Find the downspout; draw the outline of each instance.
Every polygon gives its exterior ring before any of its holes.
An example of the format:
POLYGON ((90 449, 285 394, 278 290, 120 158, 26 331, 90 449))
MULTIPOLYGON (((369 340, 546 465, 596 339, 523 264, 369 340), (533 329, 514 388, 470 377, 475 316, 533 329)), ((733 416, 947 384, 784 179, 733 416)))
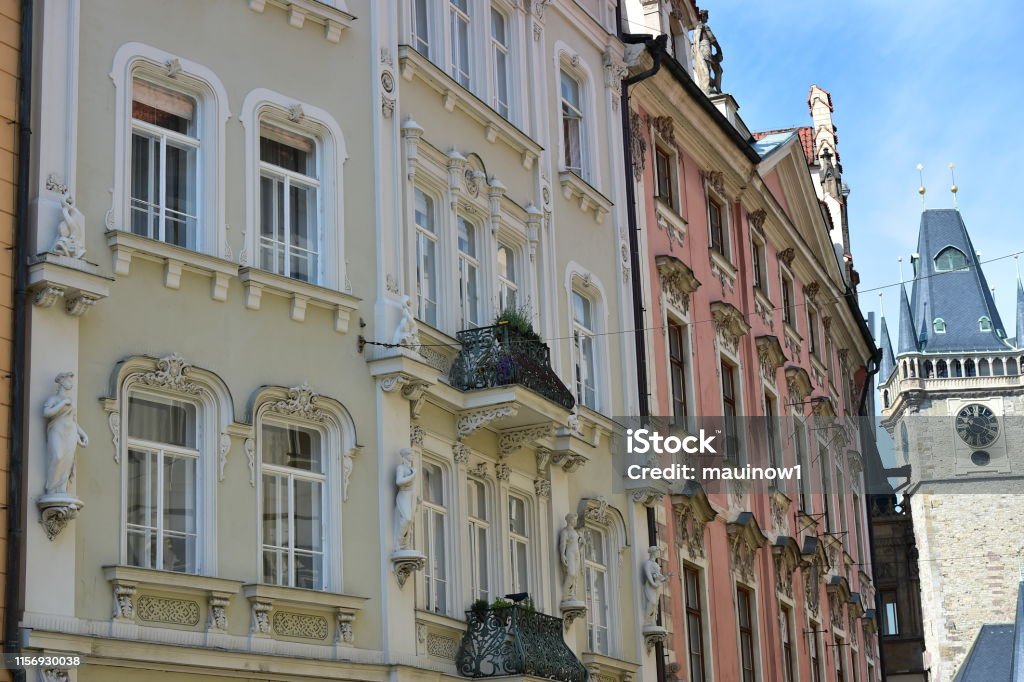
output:
MULTIPOLYGON (((621 81, 620 112, 622 130, 623 154, 626 191, 627 225, 629 242, 634 334, 636 358, 639 416, 645 424, 650 415, 650 398, 646 362, 646 350, 643 294, 641 280, 641 265, 639 245, 639 230, 636 212, 636 197, 631 140, 629 87, 653 76, 660 70, 668 36, 663 34, 657 37, 628 35, 623 29, 621 3, 616 3, 616 16, 620 39, 625 43, 633 44, 644 43, 652 54, 653 62, 651 67, 621 81)), ((658 641, 655 645, 656 676, 658 682, 666 682, 664 643, 658 641)), ((653 508, 646 507, 648 546, 656 546, 658 541, 656 516, 653 508)), ((657 623, 662 624, 660 609, 657 623)))
MULTIPOLYGON (((25 410, 29 356, 27 341, 29 320, 26 302, 27 298, 28 270, 27 251, 29 231, 29 201, 32 93, 33 0, 22 0, 19 62, 18 149, 15 231, 13 249, 14 286, 13 295, 13 354, 11 368, 11 392, 9 470, 7 502, 7 534, 4 634, 4 651, 9 654, 21 652, 22 646, 19 627, 24 607, 24 541, 26 520, 24 494, 27 484, 27 470, 25 466, 25 410)), ((25 671, 15 671, 14 679, 25 680, 25 671)))

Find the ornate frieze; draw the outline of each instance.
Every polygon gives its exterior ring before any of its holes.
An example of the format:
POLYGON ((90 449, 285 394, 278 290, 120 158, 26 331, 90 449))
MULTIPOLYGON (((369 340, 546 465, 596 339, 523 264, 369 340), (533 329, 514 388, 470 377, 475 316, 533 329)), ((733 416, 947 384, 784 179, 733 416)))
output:
POLYGON ((766 381, 774 383, 777 371, 787 361, 781 344, 776 336, 770 335, 762 335, 755 338, 762 378, 766 381))
POLYGON ((790 247, 778 252, 777 256, 780 261, 788 267, 791 267, 793 261, 795 257, 795 249, 792 247, 790 247))
POLYGON ((674 121, 672 117, 668 116, 660 116, 652 118, 652 125, 657 134, 666 142, 672 145, 675 145, 674 128, 674 121))
POLYGON ((706 171, 702 170, 700 173, 700 177, 707 187, 712 189, 722 196, 725 193, 724 178, 723 172, 714 170, 706 171))
POLYGON ((589 460, 586 456, 569 450, 555 451, 551 457, 551 463, 555 466, 560 466, 566 473, 570 473, 574 472, 586 464, 589 460))
POLYGON ((140 621, 153 622, 192 627, 198 625, 200 618, 200 607, 197 602, 189 600, 168 598, 146 595, 139 597, 137 602, 136 613, 140 621))
POLYGON ((286 611, 275 611, 273 615, 273 626, 274 632, 281 636, 295 638, 317 640, 322 641, 328 639, 329 629, 328 619, 322 616, 286 611))
POLYGON ((754 516, 751 512, 741 512, 735 520, 727 524, 730 552, 730 566, 738 579, 751 585, 756 581, 755 566, 756 551, 767 543, 767 539, 761 531, 754 516))
POLYGON ((704 540, 706 525, 717 517, 717 513, 711 506, 706 495, 699 485, 693 483, 686 486, 683 493, 673 496, 673 510, 675 514, 677 537, 677 544, 687 552, 691 559, 703 558, 705 554, 704 540))
POLYGON ((800 554, 798 545, 792 537, 780 535, 772 546, 772 550, 776 579, 776 589, 778 593, 789 598, 793 598, 794 571, 800 566, 800 554))
POLYGON ((633 490, 631 496, 634 502, 641 504, 646 507, 655 507, 660 504, 664 497, 665 493, 655 488, 649 487, 645 487, 633 490))
POLYGON ((299 417, 311 421, 321 422, 325 420, 324 411, 315 406, 320 395, 313 391, 308 384, 304 382, 300 385, 287 389, 286 398, 272 403, 267 411, 291 417, 299 417))
POLYGON ((457 423, 457 435, 460 440, 467 437, 480 428, 497 419, 515 416, 519 410, 513 402, 501 404, 479 409, 462 412, 459 416, 457 423))
POLYGON ((459 441, 453 444, 452 449, 453 459, 456 464, 467 464, 469 460, 469 456, 471 451, 469 447, 459 441))
POLYGON ((762 229, 767 216, 765 209, 758 209, 747 214, 748 222, 754 229, 758 230, 762 229))
POLYGON ((555 425, 548 423, 501 432, 499 439, 499 448, 498 453, 500 458, 505 458, 522 448, 542 438, 549 437, 553 432, 555 425))
POLYGON ((641 114, 630 111, 630 139, 629 141, 635 182, 641 178, 646 165, 646 142, 643 135, 643 131, 644 123, 641 114))
POLYGON ((793 365, 786 368, 785 372, 788 392, 792 403, 800 402, 806 399, 811 393, 813 389, 808 373, 801 367, 793 365))
POLYGON ((658 255, 656 259, 662 290, 665 294, 669 304, 688 315, 691 296, 701 285, 700 281, 695 277, 693 270, 679 259, 666 255, 658 255))
POLYGON ((180 354, 175 353, 161 358, 156 363, 156 370, 142 374, 138 379, 139 383, 150 386, 184 393, 195 394, 200 392, 200 387, 188 379, 188 375, 192 367, 180 354))
POLYGON ((812 302, 816 302, 816 298, 820 290, 820 283, 816 282, 810 282, 803 287, 803 291, 806 298, 812 302))

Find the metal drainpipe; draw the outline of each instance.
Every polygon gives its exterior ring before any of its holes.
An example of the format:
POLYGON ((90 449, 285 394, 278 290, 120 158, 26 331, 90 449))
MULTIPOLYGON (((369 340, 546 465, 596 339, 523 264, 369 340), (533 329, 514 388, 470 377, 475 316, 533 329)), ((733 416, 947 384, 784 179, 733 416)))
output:
MULTIPOLYGON (((32 88, 33 0, 22 0, 19 66, 20 71, 17 190, 13 260, 14 273, 13 328, 14 332, 11 377, 11 407, 9 428, 10 438, 7 514, 8 518, 6 563, 4 649, 5 653, 19 653, 22 647, 19 626, 24 607, 24 555, 26 466, 25 461, 25 420, 24 413, 29 362, 28 339, 27 288, 28 273, 27 250, 29 230, 29 198, 32 88)), ((13 679, 25 680, 25 671, 16 671, 13 679)))
MULTIPOLYGON (((653 66, 642 72, 621 81, 620 111, 622 130, 624 169, 626 183, 627 226, 629 235, 634 334, 636 354, 639 417, 645 422, 650 415, 649 386, 647 372, 643 294, 641 282, 641 265, 639 249, 639 229, 636 216, 636 197, 630 131, 629 87, 656 74, 660 69, 668 35, 660 35, 652 40, 649 36, 637 37, 627 37, 622 28, 621 6, 617 3, 616 10, 620 39, 625 43, 645 43, 653 58, 653 66)), ((657 682, 666 682, 664 644, 659 642, 655 647, 657 682)), ((654 509, 649 506, 646 510, 649 547, 657 545, 657 523, 654 509)), ((659 609, 658 624, 662 622, 659 609)))

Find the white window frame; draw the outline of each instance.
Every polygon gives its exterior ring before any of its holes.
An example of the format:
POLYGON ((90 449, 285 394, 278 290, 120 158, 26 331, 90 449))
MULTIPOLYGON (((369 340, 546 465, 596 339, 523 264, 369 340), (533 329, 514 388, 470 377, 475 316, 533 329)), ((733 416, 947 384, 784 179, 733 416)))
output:
POLYGON ((768 274, 767 241, 757 230, 751 230, 751 243, 752 251, 751 255, 752 265, 752 281, 754 289, 758 291, 766 297, 770 297, 771 293, 769 284, 770 280, 768 274), (753 282, 753 273, 760 269, 760 278, 758 282, 753 282), (756 252, 753 247, 757 248, 756 252))
POLYGON ((707 229, 710 251, 719 253, 729 264, 733 263, 734 252, 731 219, 731 203, 721 195, 708 187, 705 193, 705 198, 707 229), (720 250, 713 244, 711 215, 712 207, 712 202, 720 207, 721 215, 722 242, 720 250))
POLYGON ((414 279, 416 286, 417 318, 432 326, 438 327, 442 318, 440 273, 441 247, 441 237, 439 233, 439 222, 438 199, 433 193, 418 185, 413 188, 413 207, 412 211, 415 234, 415 252, 414 279), (430 242, 433 246, 433 299, 424 293, 420 267, 421 248, 424 242, 430 242), (420 225, 416 219, 416 197, 420 193, 430 201, 432 212, 431 218, 432 230, 420 225), (433 320, 428 316, 427 311, 431 303, 434 309, 433 320))
MULTIPOLYGON (((152 505, 156 510, 156 525, 153 529, 156 545, 156 565, 140 567, 163 571, 163 561, 165 532, 163 521, 165 508, 164 497, 164 464, 165 456, 192 460, 195 464, 195 486, 193 492, 195 506, 195 565, 183 574, 200 574, 201 539, 203 520, 211 511, 205 508, 202 492, 204 474, 202 470, 203 458, 201 447, 205 435, 202 404, 183 395, 176 395, 133 387, 126 394, 125 408, 126 414, 125 425, 125 477, 130 466, 130 451, 139 450, 155 455, 158 463, 156 468, 157 484, 156 499, 152 505), (130 422, 130 407, 132 398, 141 398, 166 405, 175 402, 191 405, 195 410, 195 448, 139 439, 130 435, 127 426, 130 422)), ((129 529, 127 510, 127 492, 129 483, 126 477, 125 493, 122 504, 125 510, 123 527, 125 564, 128 557, 127 540, 129 529)))
POLYGON ((344 192, 343 170, 347 155, 345 138, 339 125, 331 115, 323 109, 268 89, 258 88, 249 92, 243 102, 240 118, 245 129, 246 242, 239 260, 241 265, 258 267, 259 260, 260 210, 260 135, 263 122, 313 138, 318 144, 320 176, 321 230, 320 281, 313 284, 337 291, 345 291, 347 282, 345 253, 344 192))
POLYGON ((496 312, 499 314, 510 307, 521 309, 526 303, 520 299, 523 286, 523 260, 520 256, 520 249, 500 237, 497 242, 496 256, 503 248, 507 253, 506 266, 506 272, 511 267, 513 278, 501 274, 500 269, 496 269, 496 277, 498 285, 498 298, 496 302, 496 312), (514 302, 509 304, 510 293, 514 302))
POLYGON ((652 134, 654 150, 653 159, 654 183, 655 197, 678 214, 683 214, 683 204, 679 180, 680 172, 679 165, 680 161, 678 152, 673 145, 659 135, 652 134), (661 174, 658 164, 658 154, 666 156, 669 165, 667 183, 671 192, 671 197, 667 198, 660 196, 661 174))
POLYGON ((456 212, 456 233, 457 285, 459 311, 458 330, 477 328, 484 324, 482 300, 482 264, 479 255, 484 245, 483 231, 477 222, 462 212, 456 212), (463 250, 459 238, 460 223, 465 224, 472 232, 473 254, 463 250), (469 301, 470 285, 471 281, 475 290, 475 301, 469 301))
POLYGON ((196 473, 197 534, 195 575, 216 576, 218 568, 218 550, 216 505, 217 501, 217 483, 219 479, 218 457, 229 426, 233 423, 233 400, 225 384, 214 374, 198 367, 189 366, 189 390, 175 391, 173 387, 152 386, 147 377, 161 370, 161 363, 178 360, 185 362, 178 355, 158 360, 145 356, 135 356, 118 363, 111 378, 111 386, 117 386, 117 395, 103 400, 104 409, 110 414, 116 441, 115 461, 120 468, 119 564, 128 565, 126 520, 128 453, 128 395, 137 392, 161 398, 194 403, 197 407, 197 442, 200 455, 196 473))
POLYGON ((592 298, 578 288, 573 288, 570 304, 570 314, 572 331, 573 379, 574 392, 578 403, 591 409, 597 409, 598 403, 598 361, 596 355, 596 333, 594 329, 586 327, 583 323, 577 320, 575 314, 575 301, 577 296, 586 303, 590 315, 592 327, 596 317, 595 304, 592 298), (589 362, 585 362, 585 356, 580 343, 585 340, 589 349, 589 362), (593 398, 589 405, 586 399, 588 393, 593 393, 593 398), (593 377, 583 375, 583 369, 593 373, 593 377))
POLYGON ((410 44, 415 50, 429 59, 433 58, 432 49, 435 42, 434 19, 431 5, 433 0, 410 0, 409 7, 409 28, 410 44), (416 19, 418 5, 422 5, 426 24, 421 32, 416 19), (420 49, 422 46, 425 50, 420 49))
POLYGON ((489 603, 497 596, 495 592, 494 549, 494 526, 495 508, 493 491, 486 481, 476 477, 467 477, 466 520, 468 528, 468 541, 466 555, 469 563, 468 590, 470 604, 482 598, 489 603), (475 499, 476 491, 483 495, 482 505, 487 517, 481 517, 476 514, 481 505, 480 500, 475 499), (481 567, 479 545, 481 533, 484 541, 483 556, 487 564, 481 567), (487 582, 486 589, 480 584, 482 576, 487 582))
POLYGON ((425 469, 428 464, 439 469, 442 481, 443 505, 427 500, 425 487, 421 492, 422 504, 421 531, 417 540, 419 546, 427 561, 422 578, 423 591, 420 606, 425 610, 444 615, 452 615, 452 588, 457 582, 453 572, 453 563, 452 521, 449 511, 452 505, 453 494, 451 469, 443 462, 432 458, 424 457, 421 466, 424 471, 421 477, 421 485, 425 486, 425 469), (431 560, 436 554, 433 545, 435 540, 431 521, 435 518, 440 518, 443 524, 444 560, 444 580, 437 580, 431 565, 431 560), (438 601, 436 592, 431 587, 431 581, 445 584, 445 596, 443 601, 438 601))
POLYGON ((605 288, 597 277, 575 261, 571 261, 567 266, 564 286, 565 290, 566 320, 570 333, 566 343, 569 354, 567 369, 566 385, 571 387, 574 397, 576 396, 576 376, 575 372, 576 350, 573 338, 574 320, 573 293, 578 292, 591 302, 591 307, 593 328, 591 336, 594 360, 594 374, 595 406, 586 408, 599 412, 611 409, 611 395, 605 395, 605 387, 610 386, 608 352, 605 335, 608 325, 608 311, 605 303, 608 299, 605 288))
POLYGON ((342 535, 343 521, 342 517, 344 486, 342 454, 352 452, 356 447, 357 440, 354 421, 342 404, 326 396, 318 395, 316 404, 321 416, 317 419, 308 419, 301 416, 276 413, 273 407, 279 402, 287 399, 291 390, 283 387, 270 386, 262 389, 252 398, 255 457, 252 485, 256 488, 255 511, 257 519, 257 542, 255 558, 259 580, 262 581, 263 544, 262 514, 263 484, 262 427, 265 420, 279 427, 293 425, 320 431, 323 468, 322 513, 323 552, 322 583, 317 590, 329 592, 343 592, 343 564, 344 544, 342 535))
POLYGON ((113 229, 131 232, 131 178, 133 81, 135 76, 195 98, 197 106, 196 125, 201 141, 196 162, 197 218, 195 251, 216 256, 226 255, 227 250, 225 225, 226 207, 226 159, 225 124, 230 115, 227 93, 222 83, 211 70, 193 61, 142 43, 129 42, 117 49, 110 74, 115 87, 114 183, 110 219, 113 229), (175 76, 171 79, 169 65, 173 65, 175 76))
POLYGON ((513 16, 500 4, 493 2, 489 6, 488 23, 488 50, 491 68, 491 91, 490 102, 492 108, 508 121, 514 121, 515 113, 513 105, 515 100, 514 93, 514 43, 513 16), (498 54, 505 55, 505 71, 504 78, 508 101, 503 103, 499 98, 501 75, 498 71, 498 54), (505 43, 501 43, 494 34, 493 25, 493 14, 499 14, 504 21, 505 33, 505 43), (501 111, 504 104, 505 112, 501 111))
POLYGON ((559 163, 564 170, 574 173, 582 179, 587 180, 589 173, 589 151, 587 141, 587 135, 589 126, 586 108, 586 92, 583 80, 572 70, 562 66, 558 73, 559 126, 560 152, 559 163), (566 108, 570 111, 578 122, 579 166, 570 165, 569 153, 569 141, 566 136, 565 128, 566 108), (579 94, 579 101, 577 105, 565 99, 562 95, 562 81, 565 77, 576 83, 579 94))
POLYGON ((796 323, 798 304, 796 298, 796 290, 795 279, 791 271, 780 263, 780 272, 779 276, 780 292, 780 305, 783 311, 783 323, 795 331, 798 329, 796 323), (788 283, 788 308, 786 299, 787 281, 788 283))
MULTIPOLYGON (((288 129, 279 121, 270 118, 265 124, 305 138, 312 143, 314 150, 314 175, 293 171, 259 158, 261 217, 262 221, 262 180, 267 179, 284 184, 284 208, 282 212, 286 222, 282 229, 285 241, 269 240, 273 244, 279 244, 284 251, 284 272, 274 273, 283 276, 297 279, 290 271, 292 250, 291 239, 293 227, 290 223, 290 189, 293 184, 315 191, 315 222, 316 240, 315 249, 303 249, 315 256, 315 268, 311 268, 311 278, 307 281, 312 284, 321 285, 323 280, 324 250, 325 233, 327 226, 324 221, 323 208, 325 202, 320 180, 322 173, 322 146, 318 138, 312 137, 302 132, 288 129)), ((260 232, 257 237, 258 249, 254 255, 257 266, 261 263, 263 250, 266 241, 260 224, 260 232)))
POLYGON ((612 640, 612 619, 613 615, 611 600, 612 587, 610 542, 608 540, 608 529, 594 526, 586 528, 585 541, 588 546, 595 542, 595 537, 600 535, 605 563, 599 564, 588 557, 586 547, 584 553, 583 578, 583 586, 587 608, 587 650, 596 653, 608 656, 612 654, 613 649, 612 640), (594 584, 595 576, 600 573, 604 575, 604 602, 605 610, 603 627, 595 624, 595 609, 591 606, 592 600, 589 586, 594 584), (607 647, 603 652, 593 646, 596 630, 603 630, 607 647))
POLYGON ((739 591, 744 591, 748 597, 749 615, 749 626, 751 642, 751 662, 753 674, 752 682, 759 682, 762 678, 759 651, 759 634, 758 593, 754 587, 746 583, 734 583, 734 595, 736 607, 737 623, 737 663, 739 667, 742 681, 742 658, 743 650, 741 626, 739 615, 739 591))
POLYGON ((465 0, 466 10, 461 9, 456 4, 460 0, 447 0, 448 28, 448 73, 456 83, 470 91, 474 85, 474 70, 473 66, 475 54, 473 37, 475 33, 473 17, 474 4, 473 0, 465 0), (466 41, 466 64, 458 64, 460 45, 456 28, 458 24, 465 25, 466 41))
POLYGON ((510 593, 521 592, 532 593, 533 583, 533 561, 532 542, 534 531, 532 526, 534 505, 531 498, 526 495, 513 491, 508 495, 507 506, 509 536, 509 574, 508 587, 510 593), (522 503, 523 511, 523 526, 525 534, 515 532, 512 527, 511 516, 512 500, 517 500, 522 503), (527 574, 523 576, 519 576, 516 561, 517 547, 521 547, 524 554, 527 574))

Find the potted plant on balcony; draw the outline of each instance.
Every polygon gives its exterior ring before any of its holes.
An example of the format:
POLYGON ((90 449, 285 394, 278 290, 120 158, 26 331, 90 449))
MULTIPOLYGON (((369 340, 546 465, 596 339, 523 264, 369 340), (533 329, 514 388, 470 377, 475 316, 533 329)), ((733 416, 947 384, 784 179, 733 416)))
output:
POLYGON ((508 328, 510 340, 524 340, 540 342, 541 338, 533 328, 531 311, 528 306, 516 306, 512 305, 507 307, 496 316, 494 324, 499 327, 503 326, 508 328))

